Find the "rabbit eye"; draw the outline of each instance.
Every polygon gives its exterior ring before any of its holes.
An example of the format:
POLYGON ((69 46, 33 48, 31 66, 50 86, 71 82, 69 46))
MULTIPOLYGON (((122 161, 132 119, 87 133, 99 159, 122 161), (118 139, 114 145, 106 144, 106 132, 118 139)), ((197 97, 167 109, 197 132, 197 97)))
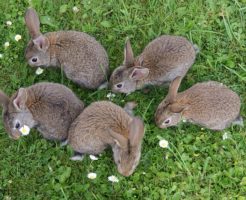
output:
POLYGON ((120 89, 121 87, 122 89, 123 84, 119 83, 121 84, 117 84, 116 87, 120 89))
POLYGON ((18 121, 15 125, 15 128, 18 129, 20 128, 20 123, 18 121))
POLYGON ((37 58, 35 57, 36 58, 32 58, 32 62, 34 63, 37 62, 37 58))
POLYGON ((164 121, 165 124, 169 124, 170 123, 170 119, 168 119, 164 121))

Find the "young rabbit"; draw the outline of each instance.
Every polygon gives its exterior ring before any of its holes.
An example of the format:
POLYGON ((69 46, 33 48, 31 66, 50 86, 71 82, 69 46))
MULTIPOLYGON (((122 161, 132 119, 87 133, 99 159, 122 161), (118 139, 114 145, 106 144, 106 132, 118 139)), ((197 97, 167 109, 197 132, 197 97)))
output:
POLYGON ((91 89, 95 89, 99 87, 106 79, 109 71, 107 54, 105 50, 100 43, 95 40, 95 38, 85 33, 73 31, 66 31, 50 32, 45 34, 41 34, 40 29, 40 24, 38 16, 34 9, 31 8, 26 11, 25 18, 26 25, 29 31, 31 38, 28 44, 25 52, 25 56, 29 64, 29 65, 37 67, 42 66, 47 67, 52 66, 56 67, 61 67, 64 71, 67 77, 76 83, 83 87, 91 89))
POLYGON ((110 83, 111 87, 114 92, 126 93, 130 93, 138 89, 142 89, 144 87, 148 85, 160 85, 171 82, 175 78, 178 76, 185 76, 188 70, 194 62, 198 49, 186 39, 184 37, 176 36, 171 36, 165 35, 157 38, 151 42, 146 46, 144 50, 138 57, 134 58, 134 57, 130 42, 128 39, 125 46, 124 55, 124 60, 123 65, 115 69, 110 78, 110 83))
POLYGON ((240 111, 240 99, 238 95, 227 87, 220 83, 214 81, 210 81, 196 84, 190 88, 185 91, 178 93, 178 89, 182 79, 182 77, 177 77, 170 85, 168 94, 166 98, 160 103, 155 114, 155 120, 157 125, 161 128, 165 128, 171 126, 177 125, 182 119, 195 124, 198 124, 212 130, 223 130, 231 124, 236 123, 242 124, 242 119, 239 115, 240 111))
POLYGON ((3 107, 3 120, 5 128, 11 138, 15 139, 19 139, 22 134, 20 130, 22 127, 26 126, 30 128, 35 128, 42 134, 44 138, 52 140, 56 140, 65 141, 68 134, 68 130, 71 124, 78 115, 83 111, 84 105, 74 94, 70 89, 62 85, 54 83, 38 83, 29 87, 25 88, 20 88, 11 98, 7 97, 4 93, 0 91, 0 103, 3 107))
MULTIPOLYGON (((106 147, 111 146, 113 151, 115 163, 116 162, 119 173, 125 176, 129 176, 132 174, 139 162, 141 153, 141 144, 144 133, 144 124, 141 120, 128 114, 125 110, 109 101, 100 101, 91 104, 82 112, 72 124, 69 131, 68 142, 75 151, 75 156, 70 159, 74 160, 78 160, 78 158, 84 154, 91 154, 95 155, 101 153, 106 147)), ((133 105, 127 105, 127 111, 131 106, 133 109, 133 105)))

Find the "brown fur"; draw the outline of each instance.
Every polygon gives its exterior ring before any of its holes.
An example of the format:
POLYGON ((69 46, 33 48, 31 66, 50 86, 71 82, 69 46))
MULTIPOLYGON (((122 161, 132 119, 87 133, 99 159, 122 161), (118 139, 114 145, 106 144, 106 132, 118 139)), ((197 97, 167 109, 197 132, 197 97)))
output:
POLYGON ((164 128, 178 124, 181 119, 184 119, 191 123, 198 124, 207 128, 215 130, 221 130, 231 125, 231 123, 235 121, 239 115, 240 111, 240 99, 238 95, 223 84, 214 81, 210 81, 202 83, 198 83, 193 86, 185 91, 176 94, 172 94, 172 91, 175 91, 179 86, 181 79, 178 83, 176 78, 175 82, 179 85, 171 85, 167 96, 160 104, 157 109, 155 116, 156 123, 159 127, 164 128), (163 124, 163 122, 168 119, 171 120, 169 124, 163 124), (172 96, 170 99, 170 94, 172 96))
POLYGON ((133 171, 137 165, 139 160, 141 148, 141 143, 144 132, 143 125, 140 119, 135 118, 131 116, 124 110, 120 107, 110 102, 106 101, 102 101, 93 103, 86 108, 77 118, 72 124, 70 128, 69 133, 68 142, 75 151, 84 154, 100 154, 103 150, 109 146, 111 146, 113 149, 115 161, 118 165, 118 169, 120 173, 126 176, 130 175, 133 171), (132 126, 137 127, 135 130, 131 128, 132 126), (118 158, 122 163, 117 163, 118 158))
POLYGON ((141 89, 147 85, 161 85, 165 83, 169 83, 178 76, 185 76, 188 70, 194 62, 196 55, 196 49, 187 39, 183 38, 185 37, 164 35, 157 38, 148 44, 140 55, 134 59, 131 47, 129 41, 126 43, 125 52, 125 59, 123 65, 115 69, 111 76, 110 80, 111 84, 113 90, 117 92, 129 93, 134 91, 137 89, 141 89), (134 80, 131 76, 134 70, 135 69, 145 69, 146 76, 141 77, 134 80), (122 82, 125 82, 125 89, 117 89, 116 85, 122 82), (148 74, 147 69, 149 72, 148 74))
POLYGON ((35 127, 43 136, 45 138, 53 140, 65 140, 67 137, 69 128, 74 119, 83 111, 84 105, 74 94, 70 89, 62 85, 54 83, 39 83, 26 88, 22 88, 11 97, 7 106, 4 106, 3 113, 3 118, 5 127, 10 136, 16 139, 18 139, 21 135, 20 131, 14 127, 16 119, 20 122, 21 126, 27 125, 31 128, 35 127))
POLYGON ((108 58, 107 54, 105 50, 100 43, 95 40, 95 38, 85 33, 74 31, 63 31, 53 32, 47 33, 43 35, 39 32, 39 22, 38 17, 34 9, 28 9, 25 18, 28 29, 30 34, 32 38, 28 44, 26 49, 25 56, 28 62, 32 66, 43 66, 47 67, 52 66, 57 67, 61 67, 64 71, 67 77, 72 80, 76 83, 83 87, 94 89, 98 88, 106 79, 109 71, 108 64, 108 58), (32 58, 36 58, 39 60, 35 63, 32 63, 32 58))

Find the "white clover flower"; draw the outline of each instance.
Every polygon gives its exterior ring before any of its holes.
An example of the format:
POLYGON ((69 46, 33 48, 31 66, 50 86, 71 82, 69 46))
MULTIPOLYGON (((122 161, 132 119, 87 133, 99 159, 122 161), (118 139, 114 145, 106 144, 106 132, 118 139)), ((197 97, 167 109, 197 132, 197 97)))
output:
POLYGON ((7 197, 6 195, 4 199, 7 200, 11 200, 12 198, 11 197, 7 195, 7 197))
POLYGON ((72 9, 74 13, 80 12, 79 11, 78 7, 74 6, 72 9))
POLYGON ((13 181, 12 180, 8 180, 8 182, 10 185, 13 181))
POLYGON ((146 175, 146 172, 142 172, 143 175, 146 175))
POLYGON ((88 173, 87 177, 90 179, 95 179, 97 176, 97 174, 95 173, 90 172, 92 173, 88 173))
POLYGON ((229 138, 229 136, 227 132, 225 132, 222 137, 223 140, 225 140, 229 138))
POLYGON ((6 48, 10 46, 10 43, 9 42, 5 42, 4 45, 5 49, 6 48))
POLYGON ((0 54, 0 59, 3 58, 3 54, 0 54))
POLYGON ((94 160, 98 160, 98 157, 97 157, 93 155, 89 155, 90 159, 96 161, 94 160))
POLYGON ((188 121, 185 119, 182 120, 184 123, 188 121))
POLYGON ((35 75, 39 75, 43 73, 44 69, 43 69, 39 67, 38 67, 35 73, 37 74, 35 75))
POLYGON ((202 131, 205 130, 203 127, 201 129, 202 131))
POLYGON ((108 177, 108 181, 113 182, 117 182, 115 183, 119 182, 119 179, 115 176, 113 175, 108 177))
POLYGON ((159 141, 159 146, 162 148, 168 148, 169 146, 169 142, 167 140, 163 139, 159 141))
POLYGON ((15 40, 18 42, 20 39, 21 41, 22 36, 18 34, 15 36, 15 40))
POLYGON ((19 130, 22 134, 23 135, 25 136, 29 134, 30 132, 30 127, 29 127, 26 125, 24 125, 24 126, 19 129, 19 130))
POLYGON ((10 21, 6 21, 7 26, 11 26, 12 24, 12 22, 10 21))
POLYGON ((113 93, 108 93, 106 97, 110 100, 112 100, 116 95, 113 93))

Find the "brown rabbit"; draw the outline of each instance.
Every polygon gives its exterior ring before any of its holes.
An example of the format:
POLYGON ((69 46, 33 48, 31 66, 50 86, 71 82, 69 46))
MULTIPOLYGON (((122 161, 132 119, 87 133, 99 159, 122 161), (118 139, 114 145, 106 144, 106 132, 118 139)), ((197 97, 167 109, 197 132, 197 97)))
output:
POLYGON ((29 64, 29 65, 37 67, 41 66, 46 67, 52 66, 55 67, 61 67, 64 71, 67 77, 76 83, 83 87, 91 89, 95 89, 99 87, 106 79, 109 71, 107 54, 105 50, 100 43, 96 41, 93 37, 85 33, 73 31, 63 31, 53 32, 47 33, 43 35, 40 31, 40 24, 38 16, 34 9, 31 8, 26 11, 25 20, 31 39, 28 44, 25 52, 25 56, 29 64))
POLYGON ((157 38, 151 42, 146 46, 144 50, 138 57, 134 58, 134 57, 130 42, 128 39, 125 46, 124 55, 124 60, 123 65, 115 69, 110 78, 110 83, 111 87, 114 92, 126 93, 130 93, 142 88, 148 85, 160 85, 171 82, 175 78, 178 76, 185 76, 188 70, 194 62, 198 49, 186 39, 184 37, 164 35, 157 38))
MULTIPOLYGON (((77 160, 82 157, 83 154, 91 154, 95 155, 101 153, 106 147, 111 146, 113 151, 115 163, 117 164, 118 170, 122 175, 127 176, 132 174, 139 162, 141 153, 141 144, 144 133, 144 125, 141 119, 129 115, 125 110, 109 101, 101 101, 90 104, 71 125, 69 132, 68 142, 75 151, 75 156, 70 159, 77 160)), ((130 107, 135 107, 128 104, 126 109, 129 111, 130 107)))
POLYGON ((15 139, 19 139, 22 134, 21 133, 20 128, 25 125, 31 128, 35 128, 42 134, 44 138, 52 140, 56 140, 65 141, 67 137, 69 128, 71 124, 78 115, 83 111, 84 105, 74 94, 70 89, 60 84, 52 83, 39 83, 26 88, 21 88, 10 98, 6 96, 3 92, 0 92, 0 103, 3 107, 3 120, 5 128, 11 138, 15 139))
POLYGON ((233 123, 238 124, 242 124, 242 119, 239 114, 240 112, 240 99, 238 95, 227 87, 220 83, 214 81, 210 81, 196 84, 190 88, 185 91, 178 93, 178 89, 182 79, 182 77, 177 77, 170 85, 168 94, 166 98, 161 102, 156 111, 155 115, 155 119, 156 123, 160 128, 164 128, 177 125, 182 119, 189 122, 203 126, 209 129, 216 130, 222 130, 229 126, 233 123))

